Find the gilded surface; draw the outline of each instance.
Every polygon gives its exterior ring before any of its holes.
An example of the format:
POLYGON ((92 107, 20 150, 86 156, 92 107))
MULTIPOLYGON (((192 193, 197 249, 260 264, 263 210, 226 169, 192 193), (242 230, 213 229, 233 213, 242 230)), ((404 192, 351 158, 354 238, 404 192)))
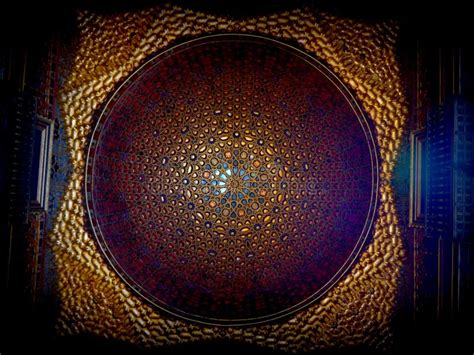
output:
POLYGON ((59 281, 61 309, 57 330, 62 334, 88 333, 148 346, 217 338, 229 338, 294 352, 362 344, 381 350, 391 345, 390 325, 404 253, 393 198, 391 178, 407 113, 407 103, 402 90, 399 69, 395 54, 397 27, 392 22, 369 25, 304 9, 242 20, 232 20, 170 6, 158 8, 107 16, 88 13, 79 15, 80 38, 72 69, 62 89, 61 102, 73 171, 69 178, 61 208, 51 236, 59 281), (372 240, 351 272, 319 302, 298 313, 288 321, 249 327, 210 327, 174 320, 150 307, 129 291, 120 279, 105 263, 91 235, 86 230, 87 219, 83 196, 85 153, 93 115, 116 86, 141 64, 146 57, 180 39, 225 32, 254 33, 292 42, 321 59, 352 89, 375 124, 381 159, 380 207, 372 240))

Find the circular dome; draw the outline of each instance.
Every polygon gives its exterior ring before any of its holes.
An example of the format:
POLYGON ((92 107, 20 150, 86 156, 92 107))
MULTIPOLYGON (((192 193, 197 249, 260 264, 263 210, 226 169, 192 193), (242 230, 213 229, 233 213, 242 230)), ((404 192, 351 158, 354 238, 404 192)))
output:
POLYGON ((92 136, 87 159, 86 200, 92 228, 109 263, 131 289, 156 307, 186 319, 214 325, 245 325, 271 320, 296 312, 319 298, 333 286, 355 261, 370 230, 376 205, 378 177, 377 155, 370 127, 361 110, 347 89, 326 67, 305 53, 277 41, 249 35, 217 35, 194 40, 174 47, 150 59, 128 78, 114 93, 101 112, 92 136))

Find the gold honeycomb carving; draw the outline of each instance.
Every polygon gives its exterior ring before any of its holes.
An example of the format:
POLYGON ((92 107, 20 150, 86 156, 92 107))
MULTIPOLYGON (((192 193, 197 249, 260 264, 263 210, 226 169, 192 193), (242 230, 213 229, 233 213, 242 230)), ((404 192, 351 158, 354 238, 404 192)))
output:
POLYGON ((53 230, 50 236, 58 275, 60 311, 57 327, 59 333, 70 335, 88 333, 146 346, 157 346, 210 339, 227 338, 293 352, 308 351, 321 348, 346 347, 361 344, 380 350, 390 347, 392 336, 390 327, 404 255, 391 180, 408 111, 395 52, 398 28, 395 22, 382 22, 370 25, 303 8, 267 16, 236 20, 189 10, 169 5, 134 12, 106 15, 84 12, 79 15, 79 40, 71 70, 62 88, 60 102, 66 129, 70 159, 73 167, 53 230), (156 311, 130 292, 104 261, 92 237, 85 229, 86 218, 83 191, 85 168, 85 152, 94 114, 114 88, 139 66, 145 58, 183 38, 192 38, 207 34, 231 32, 257 34, 292 42, 325 62, 353 91, 374 123, 381 157, 380 186, 380 205, 373 238, 357 264, 322 300, 300 312, 288 320, 277 323, 246 327, 210 327, 173 319, 156 311))

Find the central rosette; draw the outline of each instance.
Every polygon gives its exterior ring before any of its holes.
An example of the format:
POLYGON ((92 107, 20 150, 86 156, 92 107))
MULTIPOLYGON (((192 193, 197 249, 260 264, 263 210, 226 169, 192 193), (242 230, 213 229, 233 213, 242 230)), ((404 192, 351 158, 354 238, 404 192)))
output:
POLYGON ((265 200, 269 186, 268 177, 265 173, 266 169, 258 159, 250 159, 249 154, 245 151, 235 150, 227 150, 224 154, 219 153, 215 159, 211 159, 211 164, 206 164, 202 177, 201 183, 203 186, 201 190, 205 195, 203 199, 213 209, 220 215, 227 217, 235 218, 253 214, 265 200))

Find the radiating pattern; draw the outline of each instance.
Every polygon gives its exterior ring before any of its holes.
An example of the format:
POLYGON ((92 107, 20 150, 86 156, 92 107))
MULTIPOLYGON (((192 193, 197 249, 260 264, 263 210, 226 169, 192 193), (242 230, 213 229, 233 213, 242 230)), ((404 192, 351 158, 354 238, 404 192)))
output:
POLYGON ((87 187, 88 204, 95 232, 108 259, 125 281, 150 302, 166 310, 189 319, 220 324, 239 324, 263 321, 288 314, 314 301, 330 288, 355 260, 369 231, 375 208, 378 171, 370 127, 350 94, 337 78, 315 60, 290 47, 257 36, 213 36, 188 43, 151 59, 126 81, 114 95, 103 111, 93 136, 90 150, 87 187))

